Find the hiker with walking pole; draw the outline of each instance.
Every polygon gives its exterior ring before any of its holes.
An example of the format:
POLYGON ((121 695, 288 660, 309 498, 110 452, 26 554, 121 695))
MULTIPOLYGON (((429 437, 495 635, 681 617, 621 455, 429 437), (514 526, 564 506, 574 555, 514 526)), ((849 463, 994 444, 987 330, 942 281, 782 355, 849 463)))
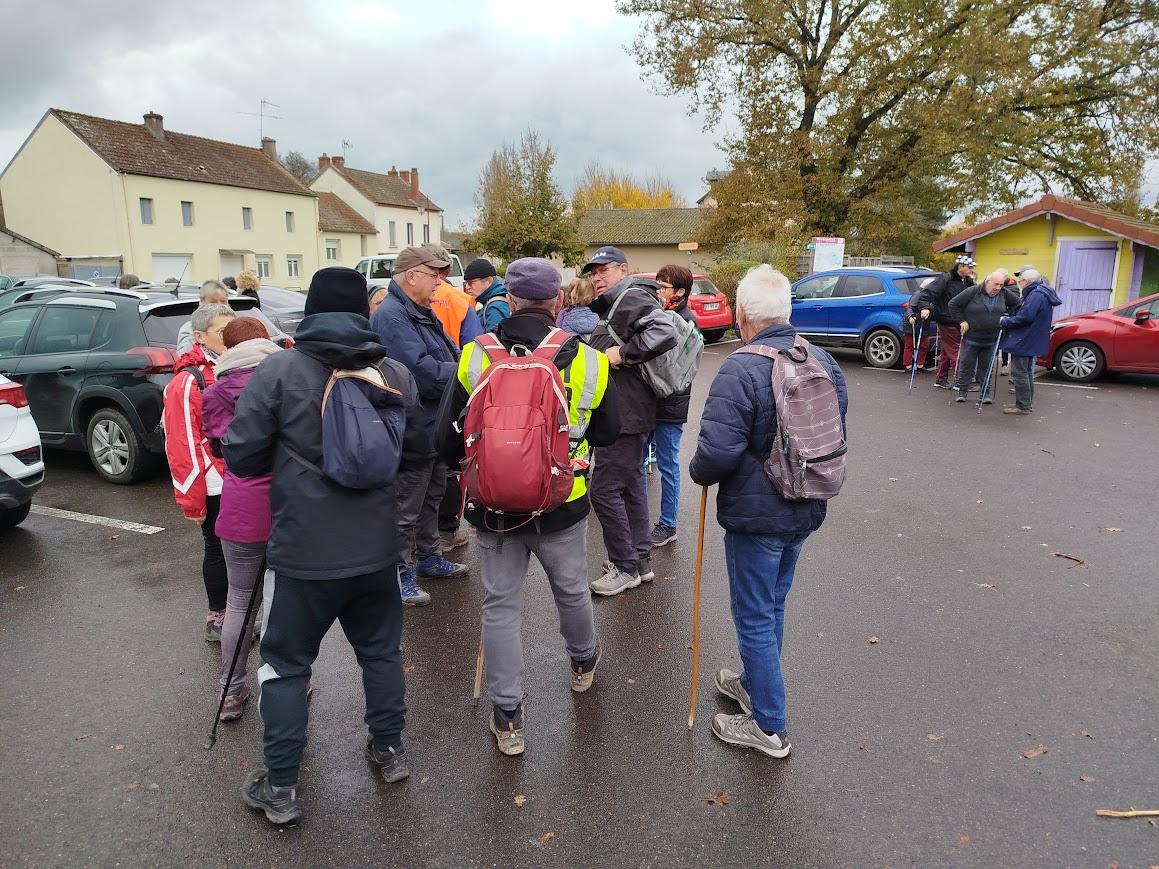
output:
POLYGON ((928 362, 931 336, 936 330, 936 325, 930 319, 930 310, 921 308, 922 291, 937 279, 933 277, 922 279, 906 304, 907 313, 906 320, 910 326, 910 333, 903 336, 903 359, 908 359, 907 371, 910 375, 907 393, 912 393, 914 381, 918 368, 929 370, 927 366, 932 364, 932 357, 928 362))
MULTIPOLYGON (((1018 294, 1005 287, 1006 274, 1002 271, 994 271, 988 275, 984 282, 964 290, 951 300, 948 307, 950 315, 958 321, 962 342, 960 349, 956 382, 957 394, 955 402, 966 403, 969 387, 973 381, 982 379, 982 366, 992 359, 993 349, 997 346, 1001 319, 1007 312, 1016 309, 1020 301, 1018 294)), ((978 405, 993 403, 982 383, 978 405)))
POLYGON ((828 499, 836 494, 844 478, 846 385, 840 368, 828 353, 807 343, 789 323, 791 296, 788 279, 767 264, 751 269, 738 284, 736 309, 743 347, 725 360, 712 383, 702 417, 698 445, 689 470, 693 481, 702 486, 718 485, 717 520, 723 529, 732 608, 742 666, 741 672, 719 669, 714 680, 718 691, 741 706, 742 714, 717 714, 713 721, 713 733, 726 743, 755 749, 778 759, 790 753, 785 686, 781 668, 786 600, 804 542, 825 520, 828 499))
POLYGON ((980 414, 983 404, 992 404, 992 399, 990 393, 993 387, 993 379, 995 372, 995 367, 999 352, 999 346, 1002 335, 1002 330, 1000 329, 993 346, 985 375, 982 380, 980 387, 979 397, 976 405, 976 409, 980 414))

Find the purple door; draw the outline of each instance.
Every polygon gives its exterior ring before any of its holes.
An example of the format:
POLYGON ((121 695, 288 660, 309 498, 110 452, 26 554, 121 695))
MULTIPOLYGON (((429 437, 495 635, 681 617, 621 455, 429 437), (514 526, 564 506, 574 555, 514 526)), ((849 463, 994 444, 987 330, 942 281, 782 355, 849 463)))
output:
POLYGON ((1062 305, 1053 311, 1054 319, 1108 308, 1114 281, 1114 273, 1118 243, 1113 241, 1096 240, 1060 241, 1061 246, 1056 289, 1062 301, 1062 305))

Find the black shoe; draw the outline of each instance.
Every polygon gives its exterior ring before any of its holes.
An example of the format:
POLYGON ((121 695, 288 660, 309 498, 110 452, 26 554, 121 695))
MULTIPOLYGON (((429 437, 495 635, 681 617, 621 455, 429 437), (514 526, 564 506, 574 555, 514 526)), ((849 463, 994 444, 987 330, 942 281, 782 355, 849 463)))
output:
POLYGON ((637 561, 637 572, 642 582, 650 582, 655 578, 655 574, 650 557, 646 557, 637 561))
POLYGON ((373 737, 368 734, 366 748, 367 759, 381 770, 383 779, 388 783, 396 783, 406 779, 411 775, 405 759, 405 753, 401 744, 396 748, 378 749, 373 742, 373 737))
POLYGON ((935 380, 934 384, 935 388, 944 389, 948 390, 953 388, 947 381, 941 380, 935 380))
POLYGON ((243 785, 242 792, 243 800, 251 807, 263 811, 269 821, 277 826, 300 820, 301 812, 298 805, 295 786, 275 787, 270 784, 268 770, 259 768, 250 773, 243 785))

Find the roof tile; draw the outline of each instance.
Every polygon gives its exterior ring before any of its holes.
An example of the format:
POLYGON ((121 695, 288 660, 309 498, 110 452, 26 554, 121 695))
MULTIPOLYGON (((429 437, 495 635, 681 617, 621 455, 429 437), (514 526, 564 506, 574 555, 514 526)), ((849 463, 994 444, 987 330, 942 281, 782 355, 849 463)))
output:
POLYGON ((350 168, 333 166, 333 168, 346 178, 371 201, 379 205, 412 208, 422 207, 434 211, 443 211, 420 190, 420 201, 416 202, 410 198, 410 184, 398 175, 391 175, 350 168))
POLYGON ((584 211, 580 216, 578 226, 581 241, 587 245, 640 245, 677 244, 696 240, 702 228, 705 211, 699 208, 670 208, 666 209, 613 209, 584 211))
POLYGON ((377 234, 375 226, 359 214, 336 194, 328 192, 317 193, 319 205, 319 226, 322 231, 367 234, 377 234))

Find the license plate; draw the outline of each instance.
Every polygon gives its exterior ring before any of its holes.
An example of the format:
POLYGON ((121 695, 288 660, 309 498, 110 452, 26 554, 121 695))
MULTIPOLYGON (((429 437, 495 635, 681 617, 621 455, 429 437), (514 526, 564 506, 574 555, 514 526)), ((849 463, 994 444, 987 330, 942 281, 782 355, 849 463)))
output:
POLYGON ((704 311, 714 311, 720 309, 720 303, 708 303, 704 305, 704 311))

